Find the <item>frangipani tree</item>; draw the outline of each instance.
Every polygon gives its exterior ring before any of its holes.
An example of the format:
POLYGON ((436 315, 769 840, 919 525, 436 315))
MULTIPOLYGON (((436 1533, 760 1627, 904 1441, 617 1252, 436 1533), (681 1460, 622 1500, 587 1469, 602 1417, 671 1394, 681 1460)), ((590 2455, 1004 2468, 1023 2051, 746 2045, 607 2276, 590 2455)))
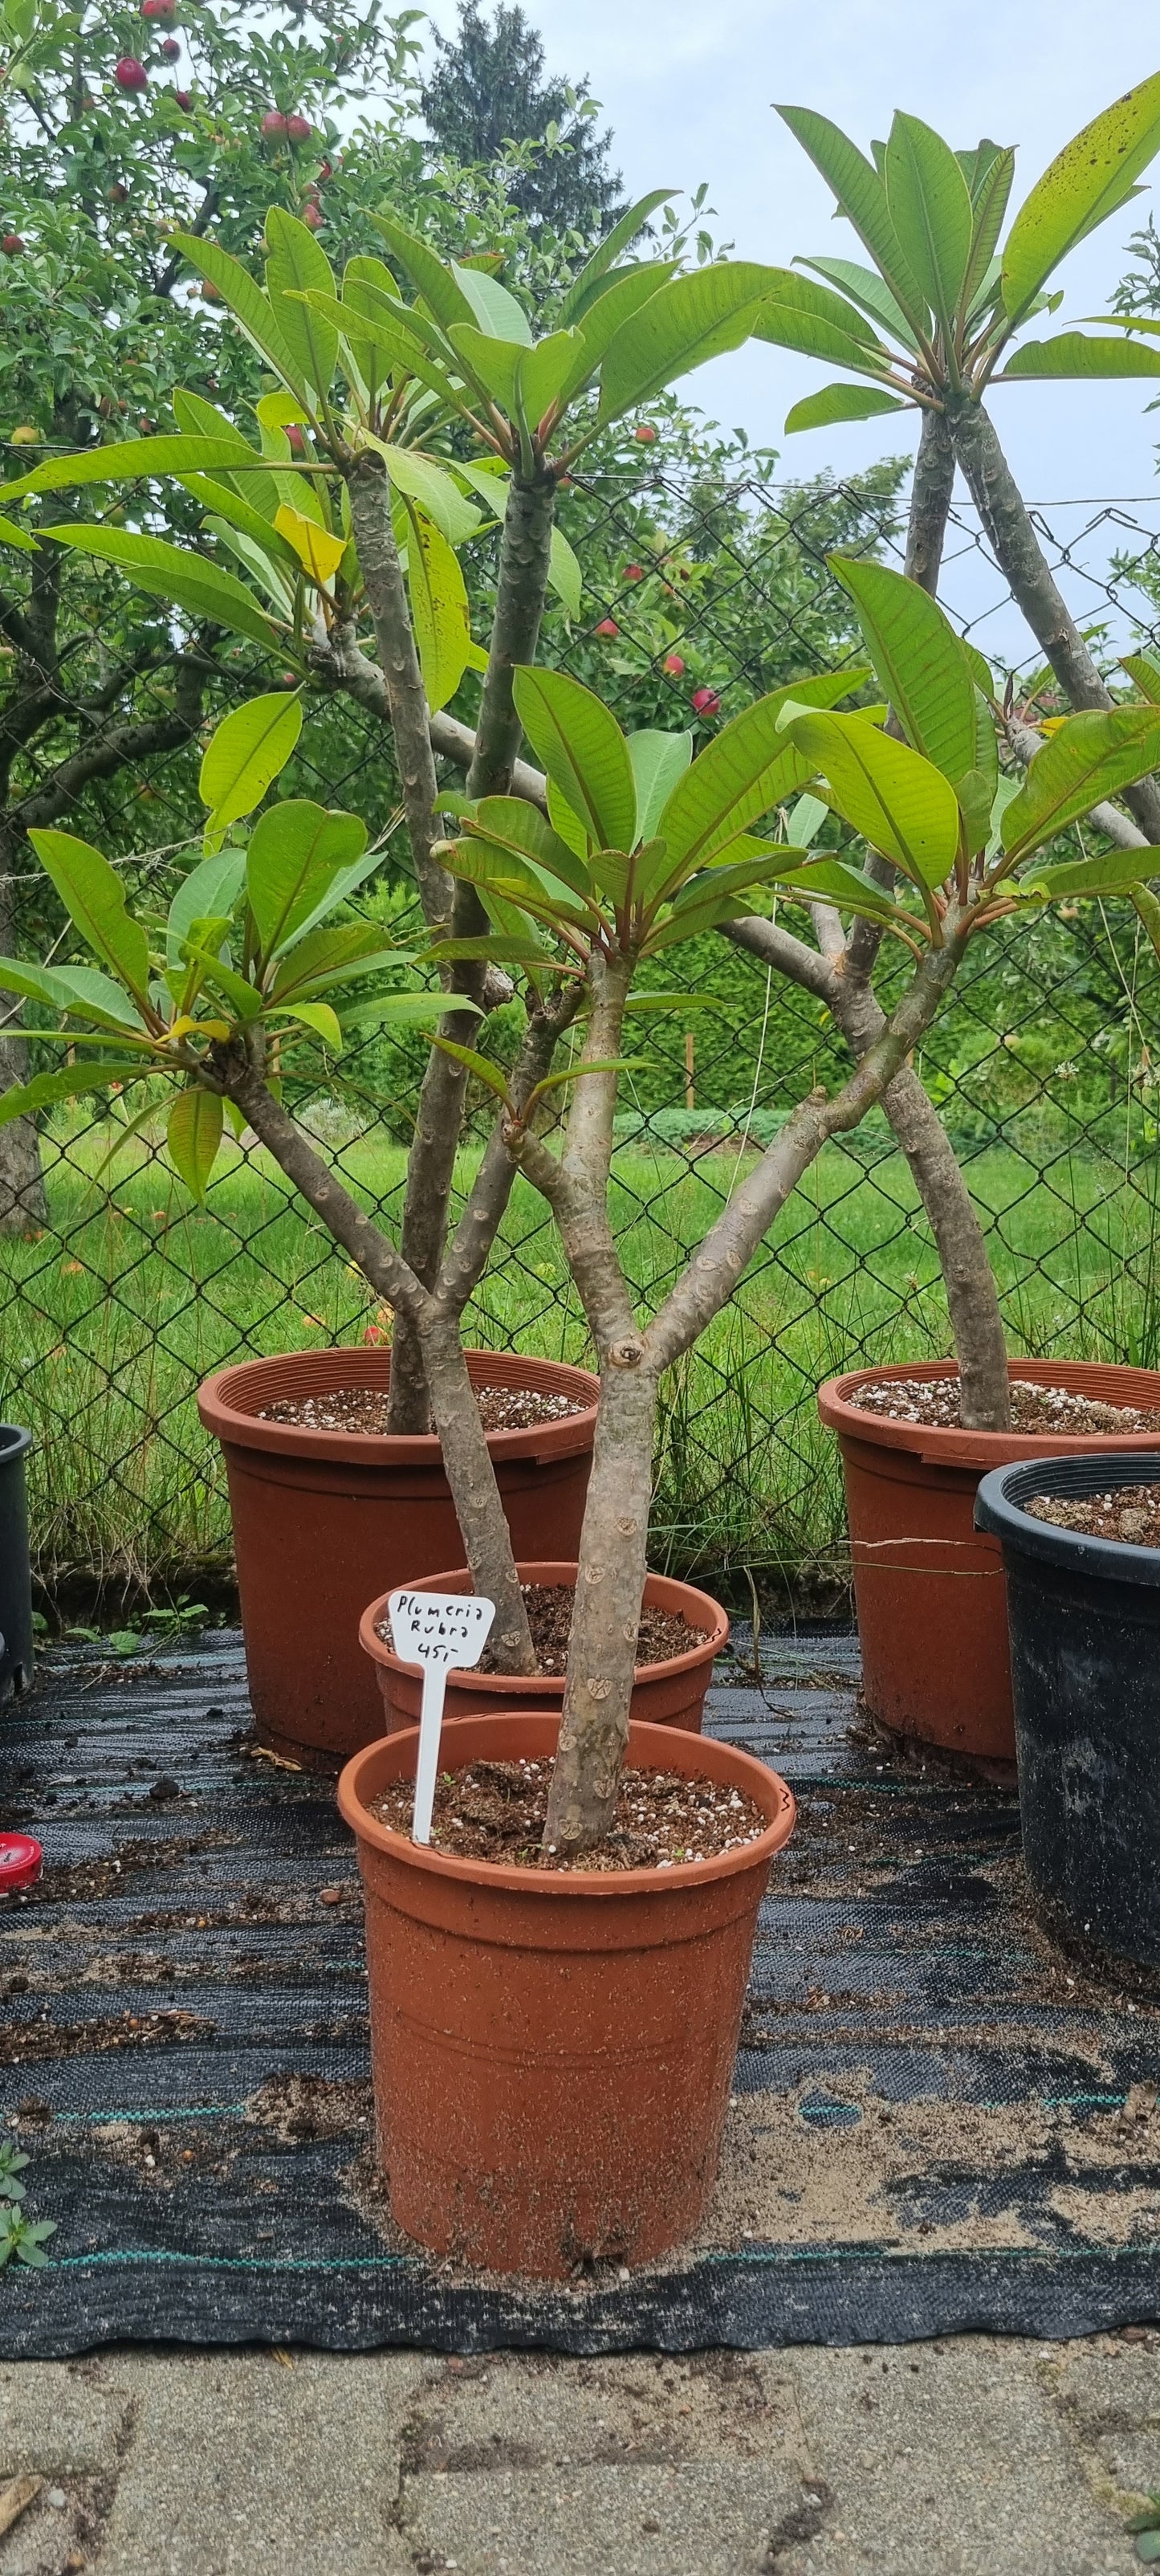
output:
MULTIPOLYGON (((237 1126, 248 1123, 373 1290, 410 1324, 420 1347, 436 1425, 474 1580, 497 1601, 496 1633, 509 1668, 535 1670, 525 1607, 460 1339, 461 1316, 487 1261, 518 1164, 507 1139, 508 1116, 530 1117, 554 1088, 587 1070, 591 1049, 560 1075, 550 1071, 554 1038, 587 1006, 600 1018, 583 938, 565 926, 562 959, 528 922, 541 880, 514 843, 500 852, 505 869, 519 879, 515 898, 486 887, 500 953, 527 974, 529 1036, 510 1078, 447 1033, 440 990, 393 990, 404 956, 371 924, 338 917, 378 863, 360 819, 294 798, 264 806, 241 847, 239 835, 292 754, 302 719, 299 701, 279 693, 252 700, 222 721, 204 754, 200 786, 208 810, 204 856, 178 889, 165 920, 128 909, 122 877, 97 848, 64 832, 36 832, 33 844, 94 964, 39 967, 0 959, 0 989, 38 1000, 59 1014, 59 1029, 37 1035, 78 1060, 8 1090, 0 1100, 0 1124, 112 1083, 147 1087, 139 1120, 156 1115, 158 1076, 169 1089, 169 1153, 195 1195, 203 1196, 230 1111, 237 1126), (281 1101, 270 1045, 277 1036, 280 1069, 292 1074, 296 1043, 339 1054, 352 1028, 441 1020, 440 1053, 464 1075, 473 1064, 505 1099, 455 1233, 430 1283, 360 1208, 281 1101)), ((786 858, 748 828, 805 763, 776 732, 784 691, 738 718, 690 771, 691 736, 641 735, 622 779, 623 802, 602 817, 629 839, 676 796, 688 816, 685 867, 649 894, 657 947, 738 910, 741 888, 762 883, 786 858), (682 885, 698 869, 696 904, 682 903, 682 885)), ((493 812, 585 883, 585 869, 530 805, 487 797, 474 810, 487 824, 493 812)), ((801 702, 825 707, 849 692, 865 672, 799 683, 801 702)), ((575 691, 582 712, 594 708, 623 753, 621 735, 586 691, 575 691)), ((479 1018, 478 1005, 462 996, 454 1026, 479 1018)), ((597 915, 576 901, 574 922, 589 930, 597 915)), ((425 958, 438 964, 448 943, 436 940, 425 958)), ((543 674, 545 691, 576 687, 543 674)), ((460 862, 460 881, 474 883, 472 863, 460 862)))
MULTIPOLYGON (((829 119, 808 108, 784 106, 777 111, 817 167, 871 263, 831 256, 803 258, 784 271, 757 327, 759 337, 840 367, 844 377, 793 406, 785 427, 794 432, 916 407, 922 418, 907 569, 934 590, 957 459, 1000 567, 1073 707, 1109 709, 1113 701, 1055 583, 984 401, 992 385, 1160 376, 1160 351, 1133 337, 1136 317, 1108 317, 1099 337, 1079 328, 1026 339, 1025 328, 1063 300, 1051 282, 1067 254, 1138 194, 1138 181, 1160 147, 1160 72, 1104 110, 1064 147, 1031 189, 1000 244, 1014 175, 1015 151, 984 138, 973 150, 955 151, 921 119, 899 112, 869 160, 829 119)), ((1153 782, 1136 781, 1127 801, 1150 842, 1160 842, 1160 796, 1153 782)))
MULTIPOLYGON (((507 991, 485 917, 470 886, 455 889, 434 853, 441 826, 430 718, 473 660, 486 662, 468 788, 476 796, 509 786, 520 742, 511 673, 534 658, 553 557, 555 494, 586 445, 677 377, 748 336, 767 287, 767 272, 752 263, 721 263, 677 276, 673 262, 621 259, 666 191, 633 206, 601 243, 564 297, 556 328, 540 338, 488 259, 449 263, 387 213, 376 218, 394 266, 367 257, 349 261, 340 286, 312 229, 277 207, 267 217, 265 286, 211 238, 179 232, 173 249, 204 277, 275 381, 256 407, 261 446, 193 395, 176 398, 180 432, 51 462, 0 489, 3 509, 76 485, 177 476, 206 504, 213 534, 260 579, 269 613, 235 572, 141 531, 58 525, 37 534, 105 558, 188 612, 222 616, 241 633, 276 638, 302 670, 321 662, 366 702, 384 704, 392 727, 415 879, 448 985, 447 1035, 463 1043, 475 1012, 507 991), (455 547, 483 523, 479 503, 504 510, 494 623, 486 658, 473 646, 455 547), (364 607, 374 631, 378 664, 369 664, 357 629, 364 607)), ((433 1287, 443 1255, 466 1077, 457 1057, 437 1054, 424 1085, 409 1168, 401 1247, 417 1278, 433 1287)), ((391 1427, 423 1431, 430 1421, 427 1378, 415 1324, 401 1307, 392 1358, 391 1427)), ((531 1065, 557 1032, 533 993, 527 1040, 531 1065)), ((578 577, 557 537, 556 577, 572 586, 578 577)), ((12 542, 26 533, 8 516, 12 542)))
POLYGON ((646 1554, 657 1383, 727 1302, 762 1238, 828 1138, 856 1127, 931 1025, 969 941, 997 919, 1054 897, 1096 897, 1131 886, 1142 862, 1130 853, 1052 867, 1041 854, 1095 800, 1127 791, 1160 758, 1160 709, 1146 702, 1067 719, 1035 756, 1023 783, 1001 774, 996 714, 978 687, 974 659, 922 587, 883 567, 838 565, 853 594, 871 658, 890 695, 895 733, 883 731, 884 707, 843 714, 836 705, 850 675, 767 698, 736 719, 691 767, 686 737, 624 737, 600 700, 563 674, 518 672, 514 700, 547 780, 547 816, 503 796, 465 805, 458 841, 442 854, 499 918, 518 913, 570 974, 582 973, 589 999, 563 1140, 555 1152, 541 1130, 544 1089, 505 1101, 504 1142, 551 1206, 598 1355, 602 1398, 584 1527, 563 1717, 546 1830, 547 1843, 571 1852, 598 1838, 610 1821, 624 1748, 646 1554), (801 1100, 736 1192, 651 1321, 639 1320, 612 1221, 609 1183, 625 1024, 640 963, 751 904, 757 882, 808 908, 819 902, 895 936, 914 963, 903 995, 845 1085, 801 1100), (820 857, 752 834, 754 821, 806 787, 844 825, 849 845, 820 857), (869 872, 871 859, 890 862, 895 891, 869 872))

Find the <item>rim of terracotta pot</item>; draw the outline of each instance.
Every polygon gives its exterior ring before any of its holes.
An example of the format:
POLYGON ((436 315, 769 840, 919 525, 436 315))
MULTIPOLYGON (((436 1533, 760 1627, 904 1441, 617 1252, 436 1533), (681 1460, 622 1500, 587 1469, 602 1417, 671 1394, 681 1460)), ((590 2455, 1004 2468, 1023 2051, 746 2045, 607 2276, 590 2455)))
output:
MULTIPOLYGON (((337 1784, 338 1809, 356 1837, 382 1856, 423 1872, 478 1888, 553 1898, 612 1899, 696 1888, 769 1862, 789 1839, 796 1820, 796 1800, 781 1776, 734 1745, 700 1737, 681 1737, 662 1725, 641 1721, 630 1725, 626 1762, 645 1768, 725 1780, 746 1791, 770 1818, 764 1832, 751 1841, 697 1862, 619 1872, 538 1870, 441 1854, 429 1845, 417 1845, 370 1814, 368 1802, 390 1778, 415 1769, 420 1730, 410 1727, 365 1747, 344 1766, 337 1784)), ((515 1721, 529 1730, 529 1742, 549 1731, 551 1751, 558 1727, 554 1714, 502 1707, 488 1713, 445 1721, 440 1748, 440 1769, 466 1769, 499 1721, 515 1721)))
MULTIPOLYGON (((259 1419, 260 1405, 308 1393, 330 1393, 353 1385, 386 1391, 390 1382, 391 1350, 358 1345, 296 1352, 233 1364, 209 1376, 197 1390, 201 1423, 225 1445, 347 1465, 437 1467, 442 1453, 437 1436, 335 1431, 259 1419)), ((565 1393, 583 1403, 581 1412, 516 1429, 487 1433, 487 1449, 496 1462, 530 1458, 541 1464, 592 1447, 600 1382, 591 1372, 560 1362, 481 1350, 466 1353, 469 1375, 474 1386, 499 1385, 546 1393, 565 1393)))
MULTIPOLYGON (((727 1613, 712 1597, 674 1578, 648 1573, 643 1600, 649 1606, 672 1609, 708 1631, 705 1636, 684 1653, 659 1662, 635 1667, 634 1686, 693 1671, 723 1652, 731 1628, 727 1613), (661 1592, 679 1596, 679 1600, 657 1598, 661 1592)), ((401 1588, 473 1593, 474 1583, 469 1569, 463 1567, 428 1576, 407 1587, 393 1586, 369 1605, 360 1619, 359 1638, 365 1652, 375 1663, 394 1671, 419 1676, 422 1666, 402 1660, 378 1631, 393 1591, 401 1588)), ((564 1675, 511 1676, 467 1670, 448 1673, 449 1692, 456 1685, 515 1700, 534 1698, 542 1702, 545 1692, 561 1698, 566 1684, 564 1675)), ((579 1569, 576 1560, 522 1560, 515 1569, 521 1583, 544 1588, 565 1583, 574 1589, 579 1569)))
MULTIPOLYGON (((1158 1447, 1157 1430, 1110 1432, 995 1432, 897 1420, 868 1411, 850 1401, 851 1391, 866 1385, 909 1379, 930 1382, 957 1376, 955 1361, 879 1365, 849 1372, 823 1383, 817 1394, 818 1413, 826 1427, 874 1446, 963 1465, 1012 1463, 1062 1448, 1066 1454, 1093 1454, 1158 1447)), ((1160 1407, 1160 1372, 1102 1363, 1011 1358, 1008 1377, 1089 1395, 1093 1400, 1160 1407)))

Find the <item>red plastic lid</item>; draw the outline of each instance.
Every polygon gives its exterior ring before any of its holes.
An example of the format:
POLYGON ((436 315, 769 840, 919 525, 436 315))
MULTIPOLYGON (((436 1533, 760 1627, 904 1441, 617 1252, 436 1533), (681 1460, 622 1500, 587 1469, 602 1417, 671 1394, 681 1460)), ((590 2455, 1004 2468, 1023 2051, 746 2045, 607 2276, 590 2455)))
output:
POLYGON ((0 1893, 32 1885, 40 1878, 42 1867, 42 1850, 40 1844, 29 1835, 15 1834, 0 1834, 0 1893))

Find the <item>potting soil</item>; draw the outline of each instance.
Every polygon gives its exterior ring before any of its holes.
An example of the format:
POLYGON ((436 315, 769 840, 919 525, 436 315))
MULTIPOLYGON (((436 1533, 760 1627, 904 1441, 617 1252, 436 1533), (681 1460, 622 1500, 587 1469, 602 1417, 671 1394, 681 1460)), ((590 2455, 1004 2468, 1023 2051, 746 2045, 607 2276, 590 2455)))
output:
POLYGON ((238 1638, 220 1634, 151 1661, 94 1662, 94 1648, 55 1654, 0 1730, 1 1823, 37 1833, 46 1859, 40 1885, 0 1901, 3 2137, 27 2154, 25 2210, 56 2222, 47 2268, 0 2271, 0 2351, 5 2357, 65 2355, 115 2340, 301 2343, 338 2350, 404 2344, 465 2351, 517 2344, 574 2351, 912 2339, 960 2329, 1060 2336, 1160 2318, 1160 1992, 1141 1970, 1119 1976, 1053 1947, 1027 1910, 1013 1789, 886 1746, 859 1720, 855 1641, 821 1636, 767 1643, 759 1682, 741 1630, 710 1697, 709 1728, 776 1764, 800 1799, 799 1830, 775 1866, 762 1918, 718 2185, 702 2240, 632 2278, 606 2266, 561 2288, 466 2274, 425 2256, 394 2231, 375 2159, 357 1868, 328 1783, 281 1768, 253 1749, 238 1638))

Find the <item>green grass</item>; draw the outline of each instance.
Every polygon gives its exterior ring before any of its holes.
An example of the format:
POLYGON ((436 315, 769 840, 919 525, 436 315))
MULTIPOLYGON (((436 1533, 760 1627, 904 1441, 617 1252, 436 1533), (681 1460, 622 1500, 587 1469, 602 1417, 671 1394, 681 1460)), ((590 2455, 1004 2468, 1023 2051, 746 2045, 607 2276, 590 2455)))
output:
MULTIPOLYGON (((51 1230, 35 1241, 0 1244, 4 1291, 0 1409, 38 1435, 31 1474, 34 1552, 48 1590, 79 1577, 121 1594, 167 1598, 228 1563, 228 1512, 220 1457, 199 1426, 192 1395, 200 1376, 236 1357, 359 1339, 376 1312, 369 1292, 261 1155, 225 1154, 205 1210, 193 1209, 151 1140, 130 1145, 104 1185, 94 1182, 115 1130, 58 1130, 47 1143, 51 1230)), ((746 1567, 779 1590, 841 1563, 842 1510, 834 1456, 813 1412, 816 1383, 846 1364, 937 1355, 949 1348, 946 1307, 930 1236, 902 1161, 830 1148, 789 1205, 733 1302, 666 1384, 658 1444, 653 1559, 678 1571, 730 1576, 744 1597, 746 1567)), ((1153 1363, 1160 1354, 1160 1166, 1149 1160, 1130 1176, 1100 1153, 1022 1156, 1008 1147, 984 1151, 970 1165, 971 1187, 986 1218, 1013 1349, 1153 1363)), ((624 1253, 643 1312, 654 1308, 728 1194, 737 1164, 715 1152, 690 1169, 676 1152, 633 1145, 617 1152, 614 1194, 624 1253)), ((586 1336, 542 1202, 518 1183, 498 1252, 473 1312, 471 1337, 486 1345, 583 1360, 586 1336)), ((398 1210, 404 1164, 399 1150, 358 1136, 337 1148, 343 1173, 366 1201, 398 1210)))

